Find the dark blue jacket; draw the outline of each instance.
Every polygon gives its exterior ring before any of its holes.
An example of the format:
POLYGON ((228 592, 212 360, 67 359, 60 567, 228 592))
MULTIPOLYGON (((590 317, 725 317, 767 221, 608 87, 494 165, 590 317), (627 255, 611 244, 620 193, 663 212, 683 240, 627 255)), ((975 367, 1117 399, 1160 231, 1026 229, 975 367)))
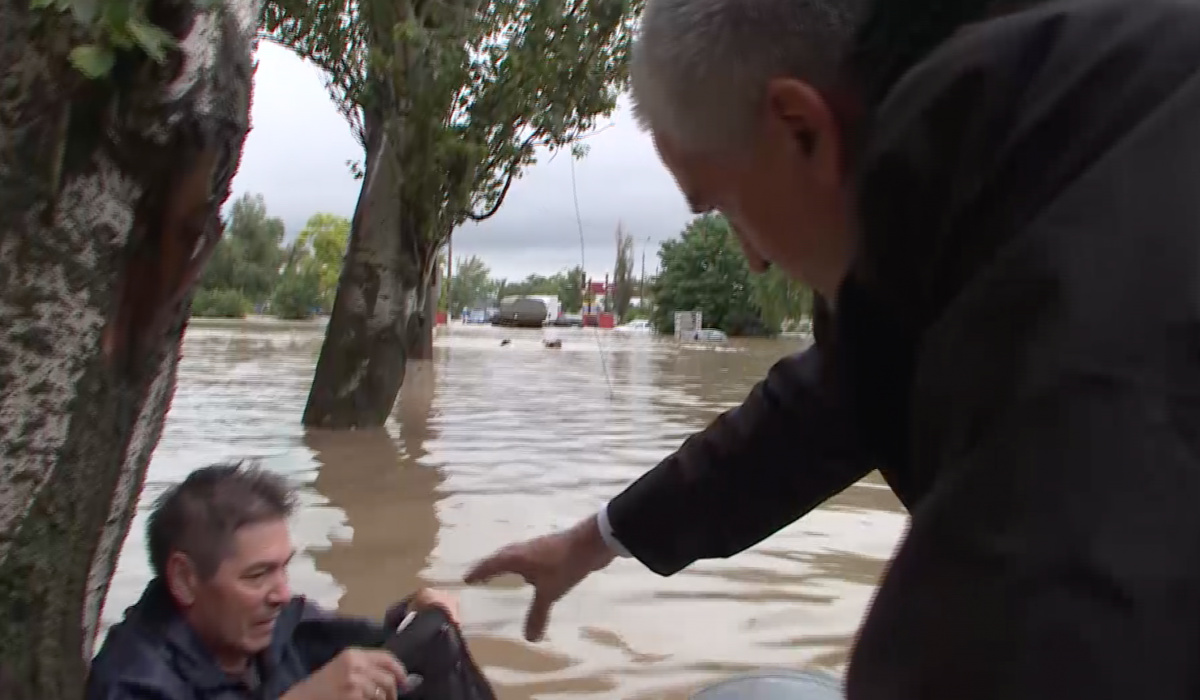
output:
POLYGON ((380 646, 385 638, 383 626, 363 620, 331 616, 298 595, 289 602, 278 617, 270 647, 260 656, 260 687, 255 691, 223 672, 175 607, 165 587, 157 578, 148 585, 140 600, 126 611, 123 621, 112 627, 101 649, 93 661, 87 685, 86 700, 244 700, 248 698, 277 698, 322 666, 348 646, 380 646))

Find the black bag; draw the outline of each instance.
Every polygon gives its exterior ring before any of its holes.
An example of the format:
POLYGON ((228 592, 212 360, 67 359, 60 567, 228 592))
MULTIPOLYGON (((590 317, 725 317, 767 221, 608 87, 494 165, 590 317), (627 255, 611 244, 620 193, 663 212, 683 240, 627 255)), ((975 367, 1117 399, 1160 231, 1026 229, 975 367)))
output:
POLYGON ((421 676, 421 682, 414 688, 400 697, 412 700, 496 700, 495 693, 469 652, 460 630, 444 611, 435 606, 416 612, 409 612, 396 624, 389 625, 394 631, 384 644, 404 665, 409 674, 421 676))

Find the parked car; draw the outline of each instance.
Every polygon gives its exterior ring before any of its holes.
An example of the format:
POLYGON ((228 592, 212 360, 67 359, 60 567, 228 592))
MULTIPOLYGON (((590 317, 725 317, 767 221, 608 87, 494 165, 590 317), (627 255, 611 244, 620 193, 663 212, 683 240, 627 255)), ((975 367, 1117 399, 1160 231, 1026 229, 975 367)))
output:
POLYGON ((614 327, 613 330, 617 332, 628 333, 654 333, 654 328, 650 321, 646 319, 636 319, 614 327))
POLYGON ((694 331, 683 339, 699 342, 724 342, 728 340, 728 336, 722 330, 714 328, 705 328, 694 331))

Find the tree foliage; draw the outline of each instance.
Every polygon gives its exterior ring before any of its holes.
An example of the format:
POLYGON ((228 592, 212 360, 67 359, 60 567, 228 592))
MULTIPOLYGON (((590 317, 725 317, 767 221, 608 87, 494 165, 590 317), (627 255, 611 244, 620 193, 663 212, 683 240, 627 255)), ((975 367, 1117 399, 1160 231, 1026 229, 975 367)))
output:
POLYGON ((483 220, 496 212, 514 180, 533 162, 539 146, 553 150, 571 143, 593 128, 597 119, 611 113, 627 77, 627 61, 639 0, 273 0, 263 13, 266 33, 322 68, 331 94, 365 146, 365 114, 376 114, 402 172, 413 174, 402 179, 399 195, 433 251, 439 248, 454 227, 469 219, 483 220))
POLYGON ((773 270, 763 275, 752 275, 727 219, 717 214, 705 214, 689 223, 679 238, 664 241, 659 249, 660 271, 651 288, 655 301, 650 317, 662 332, 672 332, 675 311, 701 310, 706 327, 720 328, 730 335, 776 334, 785 319, 798 319, 810 303, 811 293, 798 283, 787 280, 781 272, 773 270))
POLYGON ((285 230, 282 219, 269 217, 264 199, 261 194, 253 195, 247 193, 232 203, 226 224, 224 236, 218 244, 200 282, 199 308, 194 300, 192 309, 202 311, 207 295, 202 292, 233 291, 244 297, 247 306, 262 304, 269 299, 274 288, 283 256, 280 247, 285 230))
POLYGON ((200 317, 242 319, 253 309, 244 295, 235 289, 222 288, 224 289, 200 289, 195 293, 192 303, 192 315, 200 317))
POLYGON ((274 315, 283 319, 301 320, 311 318, 321 309, 322 298, 321 291, 322 280, 320 267, 314 255, 306 248, 294 245, 288 262, 281 274, 273 295, 271 307, 274 315))
POLYGON ((443 284, 443 290, 447 295, 447 310, 453 314, 461 313, 464 308, 484 307, 494 302, 498 284, 490 279, 490 269, 480 258, 473 256, 469 258, 458 258, 448 282, 443 284))
POLYGON ((349 219, 328 213, 314 214, 291 245, 282 244, 285 232, 283 220, 269 216, 263 195, 245 194, 232 204, 223 236, 192 300, 192 315, 206 317, 241 318, 251 311, 268 309, 276 316, 295 319, 309 318, 317 311, 328 312, 333 303, 349 233, 349 219))
POLYGON ((751 276, 751 298, 758 307, 763 322, 768 329, 779 329, 786 326, 789 322, 798 322, 804 318, 811 318, 812 312, 813 296, 812 289, 789 277, 777 267, 773 266, 764 273, 751 276))
POLYGON ((457 315, 464 308, 478 308, 497 303, 499 298, 509 296, 549 295, 558 297, 561 309, 566 313, 576 313, 581 309, 585 282, 583 268, 578 266, 547 276, 534 273, 519 281, 512 281, 490 277, 490 270, 484 261, 474 256, 457 259, 448 285, 444 284, 442 291, 444 298, 442 309, 457 315))
POLYGON ((328 213, 317 213, 309 218, 297 239, 297 246, 311 254, 319 281, 319 291, 320 307, 327 312, 332 309, 343 264, 344 257, 349 238, 351 222, 347 218, 328 213))
POLYGON ((564 313, 578 313, 582 306, 584 288, 586 284, 585 273, 581 266, 576 266, 563 272, 558 275, 557 288, 556 292, 560 302, 560 307, 564 313))
MULTIPOLYGON (((139 50, 158 64, 165 63, 169 50, 178 48, 177 39, 162 28, 150 20, 150 0, 30 0, 31 9, 57 13, 65 12, 81 27, 87 30, 78 34, 89 37, 87 43, 76 43, 66 55, 72 66, 88 79, 99 80, 111 78, 118 54, 139 50)), ((213 4, 206 2, 197 4, 203 6, 213 4)))
POLYGON ((612 283, 612 299, 609 308, 618 318, 623 319, 627 316, 634 289, 633 268, 633 239, 619 223, 616 232, 616 255, 612 283))

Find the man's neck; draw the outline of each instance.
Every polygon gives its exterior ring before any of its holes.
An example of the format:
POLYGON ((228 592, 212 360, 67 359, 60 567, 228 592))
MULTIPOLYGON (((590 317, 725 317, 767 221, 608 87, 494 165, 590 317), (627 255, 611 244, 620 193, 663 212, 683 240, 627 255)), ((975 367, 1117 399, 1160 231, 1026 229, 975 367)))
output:
POLYGON ((223 654, 217 653, 215 657, 218 665, 223 671, 231 676, 239 678, 243 677, 246 673, 250 666, 251 658, 243 654, 223 654))
POLYGON ((202 645, 209 650, 220 669, 231 676, 240 678, 246 673, 251 660, 250 656, 239 650, 231 650, 203 633, 204 627, 194 619, 195 615, 193 610, 186 610, 183 615, 185 620, 199 639, 202 645))

